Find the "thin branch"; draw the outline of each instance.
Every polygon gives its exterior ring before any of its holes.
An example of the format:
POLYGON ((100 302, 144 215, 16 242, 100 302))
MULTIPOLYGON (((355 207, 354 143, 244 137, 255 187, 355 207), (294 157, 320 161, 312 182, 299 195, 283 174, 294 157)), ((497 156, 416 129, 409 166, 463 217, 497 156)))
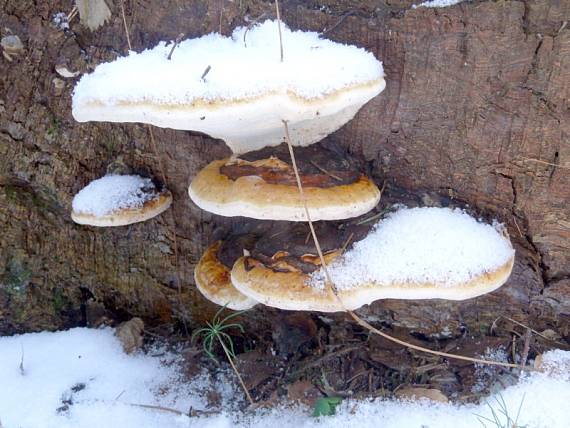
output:
POLYGON ((299 191, 311 232, 321 263, 325 275, 328 291, 333 294, 345 312, 349 314, 357 324, 374 333, 386 339, 408 348, 442 357, 467 361, 475 363, 499 366, 533 371, 535 368, 527 367, 522 367, 517 364, 513 364, 458 355, 433 350, 412 344, 389 335, 379 330, 360 318, 352 311, 346 308, 339 296, 336 286, 332 280, 310 217, 307 202, 302 185, 297 167, 289 132, 287 121, 282 120, 285 130, 285 134, 299 191))
POLYGON ((561 165, 545 161, 538 159, 522 157, 520 157, 522 160, 534 162, 550 166, 552 166, 565 169, 570 169, 570 166, 566 165, 561 165))
POLYGON ((323 30, 320 34, 319 32, 319 37, 322 37, 333 31, 343 23, 345 19, 349 16, 354 15, 355 11, 348 11, 331 27, 328 29, 323 30))
POLYGON ((309 162, 319 170, 325 174, 337 180, 337 181, 341 181, 343 180, 339 177, 331 173, 317 164, 316 162, 312 161, 309 162))
POLYGON ((352 240, 354 236, 354 233, 351 233, 341 248, 340 251, 341 254, 344 254, 348 246, 352 240))
POLYGON ((515 217, 513 215, 513 220, 516 227, 521 238, 524 238, 524 236, 521 230, 515 217))
POLYGON ((120 3, 122 18, 124 26, 128 46, 130 52, 132 49, 132 47, 128 28, 126 20, 126 18, 124 6, 124 0, 121 0, 120 3))
POLYGON ((67 16, 67 19, 68 23, 72 21, 71 20, 76 17, 78 13, 78 9, 76 5, 75 4, 71 11, 67 16))
POLYGON ((220 5, 219 24, 219 33, 221 36, 222 32, 222 24, 224 8, 224 0, 220 0, 220 5))
POLYGON ((218 337, 218 339, 221 345, 232 368, 236 374, 241 385, 245 393, 247 398, 251 405, 254 405, 254 402, 239 372, 236 367, 230 354, 223 341, 218 337))
POLYGON ((266 12, 265 12, 260 15, 260 16, 256 18, 250 23, 248 25, 244 32, 243 39, 244 47, 246 47, 247 49, 246 36, 247 34, 250 29, 260 20, 264 18, 267 14, 266 12))
POLYGON ((528 329, 532 332, 546 340, 547 340, 562 346, 566 347, 569 346, 559 341, 552 339, 522 323, 511 318, 506 316, 502 316, 498 318, 503 318, 526 329, 528 329))
POLYGON ((171 49, 167 57, 167 60, 171 60, 172 56, 173 53, 176 47, 178 46, 182 39, 185 35, 184 33, 180 33, 175 40, 171 49))
POLYGON ((279 41, 280 45, 280 60, 282 63, 284 58, 283 49, 282 35, 281 26, 280 9, 278 0, 275 0, 275 4, 277 20, 278 24, 279 41))
POLYGON ((289 378, 293 379, 294 378, 310 369, 321 366, 325 361, 332 359, 359 349, 361 349, 361 345, 355 345, 357 346, 352 346, 335 351, 318 358, 315 360, 307 364, 300 368, 296 371, 289 375, 289 378))
POLYGON ((168 413, 170 413, 182 416, 189 416, 187 413, 180 411, 176 409, 155 405, 140 404, 134 403, 124 403, 130 406, 148 409, 157 410, 168 413))
POLYGON ((26 375, 25 374, 24 361, 24 347, 22 343, 21 345, 21 358, 19 366, 19 369, 22 376, 26 375))
POLYGON ((201 80, 204 82, 206 82, 205 77, 206 79, 206 77, 210 71, 211 70, 211 66, 209 64, 203 73, 201 77, 201 80))
POLYGON ((528 327, 525 331, 524 339, 525 339, 522 352, 521 355, 521 359, 520 364, 523 368, 525 366, 527 361, 530 349, 530 342, 532 337, 532 333, 530 329, 528 327))

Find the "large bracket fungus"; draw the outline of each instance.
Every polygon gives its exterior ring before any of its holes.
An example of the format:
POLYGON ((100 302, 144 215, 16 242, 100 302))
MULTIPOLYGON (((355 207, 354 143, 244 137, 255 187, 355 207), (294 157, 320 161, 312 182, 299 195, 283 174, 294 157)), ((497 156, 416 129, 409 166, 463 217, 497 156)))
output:
POLYGON ((323 272, 317 269, 319 263, 315 250, 301 257, 307 261, 315 260, 308 270, 286 261, 295 248, 285 248, 267 256, 253 254, 237 259, 232 270, 232 283, 242 293, 266 305, 283 309, 331 312, 356 309, 379 299, 432 299, 463 300, 491 292, 503 284, 511 273, 514 261, 514 251, 509 239, 500 226, 481 223, 462 211, 442 208, 400 209, 378 223, 368 236, 356 242, 350 250, 341 255, 338 250, 329 252, 330 273, 335 283, 339 300, 325 283, 323 272))
MULTIPOLYGON (((212 213, 227 216, 241 216, 259 219, 299 221, 306 221, 304 206, 298 190, 287 146, 285 142, 276 148, 267 148, 236 157, 212 162, 201 171, 193 180, 188 190, 191 198, 198 206, 212 213)), ((337 220, 359 216, 371 210, 377 205, 380 198, 380 191, 373 181, 363 174, 361 163, 338 146, 326 147, 321 142, 307 147, 302 147, 297 149, 299 159, 297 164, 313 220, 337 220)))
POLYGON ((277 21, 266 21, 249 30, 244 27, 237 28, 231 37, 213 34, 181 42, 170 56, 172 47, 163 42, 153 48, 97 66, 94 72, 83 77, 77 85, 73 95, 73 116, 79 121, 140 122, 173 129, 198 131, 224 140, 234 153, 242 153, 280 144, 283 140, 282 120, 287 120, 299 146, 305 146, 317 142, 349 121, 364 104, 385 88, 382 65, 373 55, 363 49, 322 39, 316 32, 291 31, 284 25, 282 33, 287 59, 281 63, 278 53, 277 21))

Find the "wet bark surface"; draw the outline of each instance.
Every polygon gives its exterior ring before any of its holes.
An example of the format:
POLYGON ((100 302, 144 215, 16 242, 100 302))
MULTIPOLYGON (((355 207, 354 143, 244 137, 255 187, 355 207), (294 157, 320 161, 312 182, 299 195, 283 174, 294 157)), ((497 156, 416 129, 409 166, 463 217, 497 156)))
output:
MULTIPOLYGON (((387 89, 364 107, 354 119, 330 138, 366 160, 366 166, 379 185, 387 183, 383 204, 404 199, 427 205, 468 206, 484 218, 496 218, 506 223, 517 252, 515 270, 507 284, 492 294, 463 302, 390 300, 377 302, 359 312, 369 319, 408 330, 423 337, 457 337, 467 331, 475 334, 487 330, 499 316, 508 316, 539 329, 551 328, 566 336, 570 335, 570 37, 570 1, 474 1, 443 9, 411 8, 413 1, 330 1, 317 2, 282 1, 282 17, 291 28, 322 32, 327 38, 367 48, 383 61, 387 77, 387 89)), ((56 12, 70 13, 72 1, 0 0, 0 32, 20 36, 25 49, 10 61, 0 57, 0 329, 2 334, 100 323, 106 318, 117 320, 139 315, 150 325, 182 325, 190 329, 210 317, 218 308, 204 300, 193 284, 193 268, 216 231, 241 221, 212 215, 197 208, 187 196, 188 181, 208 163, 231 154, 223 142, 192 132, 153 128, 154 145, 146 125, 95 123, 78 124, 71 117, 71 93, 76 79, 58 76, 54 67, 64 64, 70 71, 87 72, 99 63, 126 53, 127 43, 118 1, 110 22, 93 33, 74 20, 65 32, 52 23, 56 12), (165 180, 175 199, 170 210, 155 219, 128 227, 99 229, 75 225, 70 218, 71 197, 91 180, 104 175, 109 166, 144 171, 165 180)), ((221 29, 225 34, 264 13, 273 17, 273 2, 237 1, 125 0, 125 12, 133 49, 139 51, 184 32, 190 38, 221 29)), ((242 318, 249 332, 269 331, 285 312, 268 308, 256 308, 242 318)), ((342 314, 327 318, 341 326, 342 314)))

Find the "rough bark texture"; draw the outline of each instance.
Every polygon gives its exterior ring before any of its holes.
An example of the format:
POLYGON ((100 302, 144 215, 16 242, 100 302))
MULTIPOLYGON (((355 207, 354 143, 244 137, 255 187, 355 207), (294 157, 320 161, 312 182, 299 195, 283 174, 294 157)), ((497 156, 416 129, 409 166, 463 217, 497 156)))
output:
MULTIPOLYGON (((512 316, 538 329, 551 327, 568 336, 570 328, 570 34, 570 2, 566 0, 510 1, 474 1, 443 9, 411 9, 412 1, 306 1, 282 1, 282 17, 292 28, 325 32, 328 38, 365 47, 385 62, 387 89, 363 108, 354 120, 331 137, 365 157, 376 180, 387 183, 387 199, 410 198, 429 204, 467 204, 479 213, 505 221, 516 246, 517 260, 513 275, 506 285, 493 294, 461 303, 392 301, 378 302, 360 311, 371 319, 402 326, 424 335, 451 334, 485 329, 500 315, 512 316)), ((181 321, 191 328, 216 310, 202 298, 193 285, 193 268, 216 228, 232 221, 203 212, 189 200, 186 191, 190 178, 209 162, 230 154, 224 143, 195 133, 154 128, 157 154, 145 125, 77 124, 71 116, 71 92, 75 81, 58 76, 53 67, 61 63, 83 72, 126 51, 127 45, 119 4, 111 5, 112 21, 93 33, 74 20, 66 33, 52 23, 54 13, 71 11, 73 1, 0 0, 0 32, 20 36, 26 49, 11 61, 0 59, 0 334, 87 324, 104 315, 120 319, 138 315, 153 325, 181 321), (161 178, 160 159, 174 200, 171 210, 154 220, 122 228, 98 229, 74 225, 69 216, 72 196, 91 180, 100 177, 116 159, 134 168, 148 171, 161 178), (174 254, 174 232, 178 249, 178 261, 174 254)), ((134 50, 141 50, 183 32, 190 38, 221 29, 226 33, 263 13, 274 14, 272 1, 125 0, 126 18, 134 50)), ((279 314, 277 310, 261 308, 251 312, 249 329, 261 329, 279 314)))

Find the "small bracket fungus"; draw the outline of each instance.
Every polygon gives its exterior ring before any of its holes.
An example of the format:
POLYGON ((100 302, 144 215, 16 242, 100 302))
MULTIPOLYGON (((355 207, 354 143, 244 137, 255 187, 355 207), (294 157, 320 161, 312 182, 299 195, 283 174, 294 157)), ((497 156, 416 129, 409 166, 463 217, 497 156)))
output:
MULTIPOLYGON (((242 216, 259 219, 298 221, 306 221, 306 213, 296 183, 288 151, 287 145, 284 143, 276 148, 267 148, 236 157, 212 162, 197 174, 188 189, 191 199, 200 207, 210 212, 225 216, 242 216)), ((326 147, 321 143, 307 147, 302 147, 297 149, 299 159, 297 164, 313 220, 334 220, 355 217, 370 211, 379 203, 380 191, 373 181, 361 173, 361 164, 339 147, 326 147)))
MULTIPOLYGON (((461 210, 437 208, 400 209, 377 224, 367 237, 355 243, 351 249, 340 257, 334 257, 329 270, 345 308, 355 309, 379 299, 391 298, 400 299, 434 299, 463 300, 491 292, 499 287, 508 279, 514 265, 514 251, 509 239, 502 228, 481 223, 461 210)), ((277 269, 265 260, 249 256, 238 259, 232 270, 232 282, 238 290, 263 304, 289 310, 313 310, 327 312, 343 311, 343 307, 325 284, 323 272, 319 270, 312 273, 296 270, 277 269)))
POLYGON ((258 302, 242 294, 232 285, 230 277, 231 273, 231 267, 225 266, 218 256, 222 242, 217 241, 205 251, 195 269, 194 274, 195 281, 198 289, 208 300, 221 306, 225 306, 234 310, 244 310, 249 309, 256 305, 258 302))
POLYGON ((76 86, 73 96, 73 116, 78 121, 142 122, 173 129, 199 131, 224 140, 235 153, 242 153, 280 144, 283 140, 282 120, 286 120, 296 137, 295 145, 305 146, 317 142, 349 121, 364 104, 383 90, 385 86, 382 64, 371 53, 359 48, 321 39, 316 32, 292 31, 283 25, 283 42, 287 51, 286 60, 281 62, 279 56, 279 41, 276 21, 266 21, 247 32, 247 48, 242 41, 246 27, 237 28, 231 38, 213 34, 181 42, 176 48, 175 54, 168 59, 172 47, 161 41, 155 48, 138 53, 132 52, 127 56, 98 66, 93 73, 83 76, 76 86), (202 78, 208 68, 207 78, 202 78))
POLYGON ((102 227, 115 226, 121 226, 144 221, 154 217, 167 210, 172 201, 172 194, 166 189, 158 190, 151 179, 133 175, 107 175, 90 183, 73 198, 71 217, 75 223, 102 227))

